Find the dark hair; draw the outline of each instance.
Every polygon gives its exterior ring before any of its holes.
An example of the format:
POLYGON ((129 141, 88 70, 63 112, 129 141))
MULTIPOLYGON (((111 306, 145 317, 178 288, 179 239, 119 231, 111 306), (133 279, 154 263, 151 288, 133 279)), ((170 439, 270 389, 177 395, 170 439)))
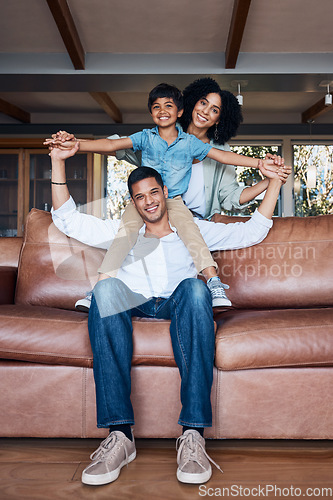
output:
POLYGON ((132 171, 128 178, 128 186, 129 192, 132 198, 133 192, 132 186, 136 183, 147 178, 154 178, 157 182, 162 188, 163 190, 164 184, 162 178, 159 172, 152 168, 150 167, 142 166, 137 168, 132 171))
POLYGON ((181 92, 178 88, 173 85, 162 83, 152 89, 149 94, 148 99, 148 106, 149 112, 151 112, 152 106, 156 99, 161 98, 167 97, 168 98, 172 98, 179 112, 183 109, 183 97, 181 92))
POLYGON ((220 118, 217 128, 214 126, 207 130, 207 135, 210 140, 214 140, 218 144, 223 144, 236 135, 239 126, 243 120, 241 108, 235 96, 229 91, 222 90, 216 81, 211 78, 201 78, 193 82, 186 87, 183 92, 184 104, 184 110, 183 114, 178 120, 185 132, 186 132, 192 120, 192 114, 194 107, 199 100, 211 93, 217 93, 221 96, 222 106, 220 118))

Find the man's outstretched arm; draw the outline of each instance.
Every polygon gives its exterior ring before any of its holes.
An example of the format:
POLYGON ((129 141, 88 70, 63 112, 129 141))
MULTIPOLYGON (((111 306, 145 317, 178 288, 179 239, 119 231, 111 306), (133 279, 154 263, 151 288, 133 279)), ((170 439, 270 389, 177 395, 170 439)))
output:
POLYGON ((53 206, 51 211, 53 222, 57 228, 68 236, 88 245, 100 248, 108 249, 119 227, 119 221, 109 219, 103 220, 89 214, 81 213, 76 210, 75 202, 71 197, 66 183, 65 160, 76 153, 78 147, 75 147, 71 150, 65 151, 55 148, 50 152, 52 167, 52 202, 53 206))
MULTIPOLYGON (((211 251, 222 250, 229 250, 247 247, 260 243, 267 235, 272 225, 272 218, 280 190, 283 181, 279 178, 277 173, 270 172, 266 174, 269 176, 269 184, 263 200, 258 208, 251 217, 250 220, 225 224, 223 223, 214 223, 195 219, 207 244, 211 251)), ((284 167, 286 172, 291 173, 291 167, 284 167)))
MULTIPOLYGON (((268 219, 272 218, 281 187, 283 182, 277 173, 268 172, 266 174, 269 178, 269 183, 264 197, 259 207, 258 206, 258 211, 268 219)), ((291 167, 285 166, 284 171, 286 178, 291 172, 291 167)), ((260 159, 259 163, 260 165, 261 161, 260 159)))
POLYGON ((61 150, 57 148, 53 148, 50 154, 51 158, 52 171, 51 180, 52 204, 55 211, 62 206, 70 198, 70 194, 67 185, 66 181, 65 160, 70 157, 75 155, 79 148, 79 144, 74 142, 74 146, 68 150, 61 150))

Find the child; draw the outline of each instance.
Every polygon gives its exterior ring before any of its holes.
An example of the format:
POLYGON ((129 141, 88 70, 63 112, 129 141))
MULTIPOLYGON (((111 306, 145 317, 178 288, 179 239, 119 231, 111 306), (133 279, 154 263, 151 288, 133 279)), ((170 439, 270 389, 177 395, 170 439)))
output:
MULTIPOLYGON (((181 196, 187 189, 191 173, 193 159, 203 160, 207 156, 223 163, 258 168, 258 160, 233 153, 219 150, 189 134, 180 131, 176 125, 177 119, 183 114, 183 105, 182 94, 176 87, 166 84, 160 84, 150 92, 148 100, 148 107, 154 122, 157 126, 153 129, 147 129, 122 139, 103 139, 79 142, 79 150, 87 152, 112 153, 118 150, 131 148, 142 151, 142 165, 152 167, 160 173, 169 193, 167 204, 170 224, 176 228, 179 236, 183 241, 189 251, 198 272, 204 275, 211 293, 213 307, 223 306, 228 308, 232 305, 225 293, 225 288, 230 288, 221 282, 217 274, 216 266, 196 224, 191 213, 183 203, 181 196)), ((136 242, 139 230, 142 226, 143 222, 133 204, 129 204, 123 215, 122 220, 117 236, 109 249, 99 270, 99 279, 104 279, 116 275, 126 256, 136 242)), ((73 148, 74 142, 70 141, 62 142, 61 137, 45 140, 44 144, 63 149, 73 148)), ((265 160, 263 163, 266 169, 276 171, 273 160, 265 160)), ((83 301, 83 310, 87 309, 89 305, 89 293, 83 301)), ((82 301, 78 301, 75 307, 80 308, 82 301)))

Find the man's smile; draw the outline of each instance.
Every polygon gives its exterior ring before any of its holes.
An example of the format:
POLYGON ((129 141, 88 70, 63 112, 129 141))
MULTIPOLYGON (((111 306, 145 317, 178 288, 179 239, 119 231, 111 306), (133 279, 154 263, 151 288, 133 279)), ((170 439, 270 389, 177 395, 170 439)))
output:
POLYGON ((158 209, 159 205, 157 204, 151 207, 147 207, 145 210, 150 213, 153 213, 158 209))

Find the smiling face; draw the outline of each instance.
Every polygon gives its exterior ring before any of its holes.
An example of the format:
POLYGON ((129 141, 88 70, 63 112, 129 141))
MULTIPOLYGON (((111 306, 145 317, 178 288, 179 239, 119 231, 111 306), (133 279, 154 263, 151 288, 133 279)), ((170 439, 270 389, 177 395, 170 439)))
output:
POLYGON ((162 188, 152 176, 132 184, 132 200, 138 212, 146 224, 147 223, 155 223, 161 221, 164 216, 167 216, 166 200, 168 193, 166 186, 162 188))
POLYGON ((211 93, 206 96, 200 99, 196 104, 193 109, 192 114, 192 122, 195 127, 202 129, 208 129, 218 123, 220 118, 222 104, 220 95, 217 93, 211 93))
POLYGON ((178 111, 177 107, 172 98, 168 97, 164 97, 162 98, 157 98, 153 103, 151 109, 151 113, 154 123, 160 127, 164 127, 173 126, 176 122, 178 118, 183 114, 183 110, 178 111))

